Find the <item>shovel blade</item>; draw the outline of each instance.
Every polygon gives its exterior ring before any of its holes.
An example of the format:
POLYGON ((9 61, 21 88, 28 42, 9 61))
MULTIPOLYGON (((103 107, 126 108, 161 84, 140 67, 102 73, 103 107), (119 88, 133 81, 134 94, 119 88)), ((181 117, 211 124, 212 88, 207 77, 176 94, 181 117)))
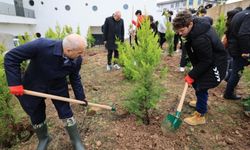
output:
POLYGON ((166 116, 162 124, 167 128, 169 128, 175 130, 179 128, 182 122, 183 121, 179 118, 173 115, 169 114, 168 113, 167 118, 166 116))

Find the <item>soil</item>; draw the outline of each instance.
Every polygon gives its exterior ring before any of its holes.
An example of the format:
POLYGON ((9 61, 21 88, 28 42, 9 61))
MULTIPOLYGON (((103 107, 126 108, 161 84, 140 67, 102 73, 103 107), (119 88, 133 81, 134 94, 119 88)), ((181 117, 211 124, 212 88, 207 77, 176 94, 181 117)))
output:
MULTIPOLYGON (((89 102, 104 104, 109 105, 115 104, 117 108, 117 112, 112 112, 108 110, 103 110, 96 108, 85 108, 76 104, 71 105, 78 123, 78 128, 83 142, 84 142, 86 149, 93 150, 143 150, 176 150, 203 149, 207 150, 214 149, 223 150, 234 149, 245 150, 250 149, 250 119, 244 115, 241 101, 232 101, 223 99, 222 95, 226 85, 224 81, 216 88, 209 90, 209 109, 206 115, 207 124, 198 126, 190 126, 183 122, 179 129, 174 132, 162 132, 161 128, 161 124, 167 114, 174 114, 184 86, 183 78, 187 72, 182 73, 178 71, 180 55, 176 54, 171 57, 163 53, 163 67, 165 64, 168 68, 168 72, 161 83, 166 89, 158 105, 157 109, 151 111, 150 118, 150 125, 145 125, 140 123, 136 120, 135 116, 130 114, 122 107, 122 103, 125 98, 125 93, 129 90, 132 85, 124 77, 122 70, 113 70, 109 72, 106 71, 106 59, 107 51, 101 46, 87 50, 81 72, 82 80, 85 87, 85 92, 89 102)), ((47 119, 49 127, 49 131, 53 139, 50 144, 48 149, 51 150, 63 149, 68 150, 72 149, 70 141, 61 121, 58 117, 54 107, 49 99, 47 102, 47 119)), ((27 141, 19 143, 10 149, 31 150, 35 149, 38 142, 36 135, 35 134, 27 141)), ((195 99, 194 90, 189 88, 186 96, 183 110, 181 116, 182 120, 195 110, 187 105, 190 100, 195 99)), ((242 78, 237 89, 237 93, 243 97, 247 97, 250 89, 242 78)), ((72 91, 70 88, 71 96, 73 97, 72 91)))

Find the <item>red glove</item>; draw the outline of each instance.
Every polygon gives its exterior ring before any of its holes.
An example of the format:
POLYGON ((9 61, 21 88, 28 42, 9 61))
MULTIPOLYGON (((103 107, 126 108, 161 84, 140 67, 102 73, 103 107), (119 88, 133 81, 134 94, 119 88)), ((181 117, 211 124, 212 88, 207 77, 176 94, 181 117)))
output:
POLYGON ((15 95, 20 96, 24 94, 24 90, 23 85, 18 85, 16 86, 10 86, 9 89, 11 94, 15 95))
POLYGON ((133 23, 136 27, 137 22, 136 24, 136 21, 132 20, 132 25, 133 23))
POLYGON ((190 85, 192 85, 192 84, 194 81, 194 79, 193 79, 188 75, 184 78, 185 82, 186 82, 190 85))

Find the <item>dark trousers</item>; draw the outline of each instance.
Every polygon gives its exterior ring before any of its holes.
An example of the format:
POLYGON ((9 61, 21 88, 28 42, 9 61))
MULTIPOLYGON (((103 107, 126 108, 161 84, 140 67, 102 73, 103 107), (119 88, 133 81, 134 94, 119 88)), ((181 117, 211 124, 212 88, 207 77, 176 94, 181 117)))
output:
POLYGON ((196 111, 198 112, 202 115, 203 115, 207 112, 207 108, 208 94, 208 89, 199 89, 195 88, 198 87, 194 84, 193 86, 195 90, 196 98, 197 96, 196 111))
MULTIPOLYGON (((119 55, 118 50, 116 50, 108 49, 107 59, 108 61, 108 65, 111 65, 112 63, 112 56, 114 52, 114 58, 118 59, 119 57, 119 55)), ((116 64, 116 61, 113 63, 116 64)))
POLYGON ((182 50, 180 62, 180 67, 185 67, 187 64, 188 60, 187 56, 187 52, 184 46, 182 46, 182 50))
POLYGON ((248 65, 248 61, 245 59, 241 57, 233 57, 232 68, 232 70, 229 78, 227 84, 225 92, 226 95, 230 96, 234 94, 234 90, 238 83, 240 79, 244 69, 245 68, 243 67, 248 65))
POLYGON ((159 39, 160 37, 159 42, 160 46, 162 47, 164 42, 166 41, 165 34, 166 33, 163 33, 159 32, 159 39))
MULTIPOLYGON (((45 100, 44 98, 36 97, 28 95, 24 95, 22 96, 18 96, 19 101, 21 105, 24 110, 30 117, 32 124, 39 124, 45 121, 46 117, 46 112, 45 114, 46 107, 45 100)), ((65 102, 56 100, 52 100, 53 103, 56 109, 60 119, 62 119, 69 118, 73 116, 73 113, 68 102, 65 102)), ((47 93, 51 94, 65 97, 69 97, 68 90, 69 89, 66 88, 62 89, 56 91, 58 92, 53 91, 47 93)))

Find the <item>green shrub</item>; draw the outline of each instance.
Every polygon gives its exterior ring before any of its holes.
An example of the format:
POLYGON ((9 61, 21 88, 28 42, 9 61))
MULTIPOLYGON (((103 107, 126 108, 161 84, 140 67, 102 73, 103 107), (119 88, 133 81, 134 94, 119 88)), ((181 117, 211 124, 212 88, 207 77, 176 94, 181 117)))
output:
MULTIPOLYGON (((68 35, 74 33, 73 30, 73 28, 71 26, 67 25, 63 26, 63 28, 61 28, 61 26, 57 23, 54 30, 50 27, 45 33, 45 38, 53 39, 58 40, 62 40, 68 35)), ((80 34, 80 29, 78 25, 76 33, 79 34, 80 34)))
MULTIPOLYGON (((250 87, 250 68, 248 67, 249 68, 246 67, 243 74, 244 80, 246 82, 248 87, 250 87)), ((248 109, 250 109, 250 96, 249 94, 248 98, 244 99, 243 104, 244 107, 248 109)))
POLYGON ((88 48, 90 48, 94 45, 95 41, 95 38, 93 37, 91 29, 89 27, 87 34, 87 42, 88 48))
POLYGON ((80 26, 78 24, 76 34, 81 35, 80 26))
POLYGON ((167 28, 165 36, 167 44, 168 44, 168 55, 171 56, 173 55, 174 49, 174 38, 175 32, 173 30, 171 22, 166 22, 166 28, 167 28))
POLYGON ((158 36, 154 36, 154 34, 150 28, 149 20, 146 20, 141 26, 141 28, 137 31, 138 41, 138 45, 131 47, 128 42, 122 43, 118 41, 118 49, 120 57, 119 58, 119 62, 124 66, 123 69, 126 78, 133 81, 134 85, 130 92, 128 92, 128 95, 124 103, 125 108, 131 113, 136 115, 138 120, 143 122, 145 124, 149 124, 150 120, 149 119, 149 110, 156 107, 156 105, 160 97, 160 93, 162 92, 162 88, 159 85, 159 77, 157 77, 155 73, 160 64, 161 56, 161 49, 158 43, 158 36))
POLYGON ((219 18, 216 20, 214 27, 220 39, 221 39, 224 34, 224 33, 226 29, 226 20, 224 14, 220 14, 219 18))
POLYGON ((15 118, 13 112, 13 108, 10 104, 12 97, 9 93, 9 89, 8 88, 5 74, 3 66, 3 53, 5 50, 5 46, 2 44, 0 44, 0 84, 0 124, 0 143, 5 143, 7 139, 9 139, 12 135, 11 128, 10 130, 9 126, 13 126, 15 123, 15 118))

